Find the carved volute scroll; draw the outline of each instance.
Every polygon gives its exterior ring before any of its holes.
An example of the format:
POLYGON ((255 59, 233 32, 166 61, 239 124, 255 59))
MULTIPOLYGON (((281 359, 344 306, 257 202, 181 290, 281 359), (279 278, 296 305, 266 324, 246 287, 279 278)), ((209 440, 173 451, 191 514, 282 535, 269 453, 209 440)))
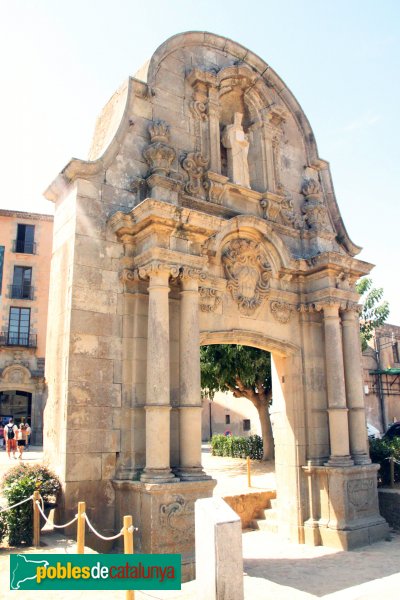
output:
POLYGON ((237 303, 241 313, 250 316, 260 306, 263 300, 269 294, 270 283, 269 281, 272 275, 271 267, 267 259, 266 253, 262 244, 245 238, 237 238, 228 243, 222 253, 222 262, 228 282, 227 288, 231 293, 233 298, 237 303))
POLYGON ((190 152, 183 156, 182 167, 187 173, 189 178, 184 188, 187 193, 204 199, 206 195, 206 192, 204 184, 204 179, 205 169, 209 163, 208 159, 203 157, 200 152, 190 152))

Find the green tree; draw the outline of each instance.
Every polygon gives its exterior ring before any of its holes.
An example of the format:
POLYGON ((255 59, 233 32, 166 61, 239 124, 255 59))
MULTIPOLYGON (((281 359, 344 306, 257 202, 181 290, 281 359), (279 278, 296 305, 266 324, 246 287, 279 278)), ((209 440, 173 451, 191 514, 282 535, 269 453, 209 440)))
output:
POLYGON ((268 408, 271 402, 272 396, 271 371, 271 359, 270 354, 259 349, 240 345, 209 345, 201 348, 201 382, 203 393, 212 398, 216 391, 231 391, 235 398, 243 397, 249 399, 257 409, 261 426, 263 442, 263 460, 272 460, 274 455, 274 447, 271 423, 268 408))
POLYGON ((360 317, 360 333, 362 348, 363 352, 367 348, 369 340, 372 338, 374 330, 384 324, 388 317, 390 312, 389 305, 387 301, 382 300, 384 292, 382 288, 374 288, 372 279, 367 277, 362 277, 355 286, 360 297, 360 302, 362 305, 362 311, 360 317))

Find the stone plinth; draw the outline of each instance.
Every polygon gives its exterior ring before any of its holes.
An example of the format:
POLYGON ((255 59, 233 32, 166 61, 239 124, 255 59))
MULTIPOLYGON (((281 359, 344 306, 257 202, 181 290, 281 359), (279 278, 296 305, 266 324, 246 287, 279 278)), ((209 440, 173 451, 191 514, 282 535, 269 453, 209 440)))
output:
POLYGON ((182 581, 188 581, 195 578, 195 527, 194 504, 197 499, 210 497, 216 484, 216 480, 207 480, 157 484, 151 484, 138 481, 122 481, 114 480, 113 484, 115 492, 116 512, 116 523, 122 522, 123 516, 129 514, 133 515, 133 524, 140 529, 135 534, 135 551, 146 553, 180 553, 182 557, 182 581))
POLYGON ((315 467, 311 468, 314 479, 313 493, 319 497, 319 518, 317 522, 319 533, 319 541, 316 537, 314 527, 310 522, 305 522, 305 541, 314 545, 320 543, 326 546, 337 547, 348 550, 383 539, 387 536, 389 528, 387 523, 379 514, 378 496, 376 474, 379 467, 374 464, 362 466, 355 466, 342 468, 330 467, 315 467))
POLYGON ((235 513, 225 501, 219 498, 209 498, 196 501, 195 508, 196 550, 196 566, 197 600, 244 600, 243 578, 242 534, 240 517, 235 513))

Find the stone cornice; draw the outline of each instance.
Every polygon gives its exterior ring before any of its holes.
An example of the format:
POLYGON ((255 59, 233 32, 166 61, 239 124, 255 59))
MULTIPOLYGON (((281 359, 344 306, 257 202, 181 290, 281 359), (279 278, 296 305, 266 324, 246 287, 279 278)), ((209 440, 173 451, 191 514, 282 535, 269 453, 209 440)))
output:
POLYGON ((134 235, 145 228, 154 224, 175 229, 178 225, 182 230, 191 231, 208 237, 220 229, 221 219, 217 217, 208 215, 192 209, 180 207, 169 203, 154 199, 148 198, 135 207, 130 213, 116 212, 108 221, 109 225, 116 234, 120 236, 126 233, 134 235))
POLYGON ((335 271, 344 271, 358 278, 369 273, 374 266, 373 264, 350 257, 346 255, 335 252, 325 252, 306 259, 298 259, 298 270, 303 272, 314 273, 322 270, 331 269, 335 271))
POLYGON ((143 268, 148 264, 155 262, 156 263, 162 263, 176 265, 178 268, 185 267, 189 269, 197 269, 201 271, 206 271, 207 258, 187 254, 163 248, 155 247, 145 251, 134 258, 133 263, 135 268, 143 268))
POLYGON ((55 218, 51 215, 47 214, 35 213, 20 211, 8 210, 0 209, 0 217, 7 217, 21 219, 26 219, 40 221, 47 221, 52 222, 55 218))

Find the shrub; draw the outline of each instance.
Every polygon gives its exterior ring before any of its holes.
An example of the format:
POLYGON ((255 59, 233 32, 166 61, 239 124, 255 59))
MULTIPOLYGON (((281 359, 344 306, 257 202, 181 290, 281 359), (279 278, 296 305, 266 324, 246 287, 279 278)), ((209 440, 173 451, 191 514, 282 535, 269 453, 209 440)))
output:
POLYGON ((7 524, 4 513, 0 513, 0 542, 6 537, 7 533, 7 524))
POLYGON ((245 458, 248 456, 252 459, 257 459, 261 460, 263 455, 263 448, 262 439, 259 435, 254 435, 247 437, 232 436, 218 435, 214 435, 211 440, 211 444, 212 454, 215 456, 225 456, 239 458, 245 458))
MULTIPOLYGON (((41 465, 35 465, 20 464, 10 469, 4 476, 2 483, 3 494, 7 500, 9 506, 13 505, 31 496, 35 490, 39 491, 45 503, 54 501, 61 487, 60 481, 56 475, 45 466, 41 465)), ((32 544, 33 532, 33 515, 32 500, 3 513, 10 544, 12 546, 24 543, 28 545, 32 544)))
POLYGON ((372 462, 380 464, 380 468, 378 472, 378 486, 390 485, 390 462, 389 458, 393 457, 395 461, 394 470, 394 478, 395 482, 400 482, 400 455, 400 437, 396 437, 391 440, 385 439, 369 439, 370 455, 372 462))

